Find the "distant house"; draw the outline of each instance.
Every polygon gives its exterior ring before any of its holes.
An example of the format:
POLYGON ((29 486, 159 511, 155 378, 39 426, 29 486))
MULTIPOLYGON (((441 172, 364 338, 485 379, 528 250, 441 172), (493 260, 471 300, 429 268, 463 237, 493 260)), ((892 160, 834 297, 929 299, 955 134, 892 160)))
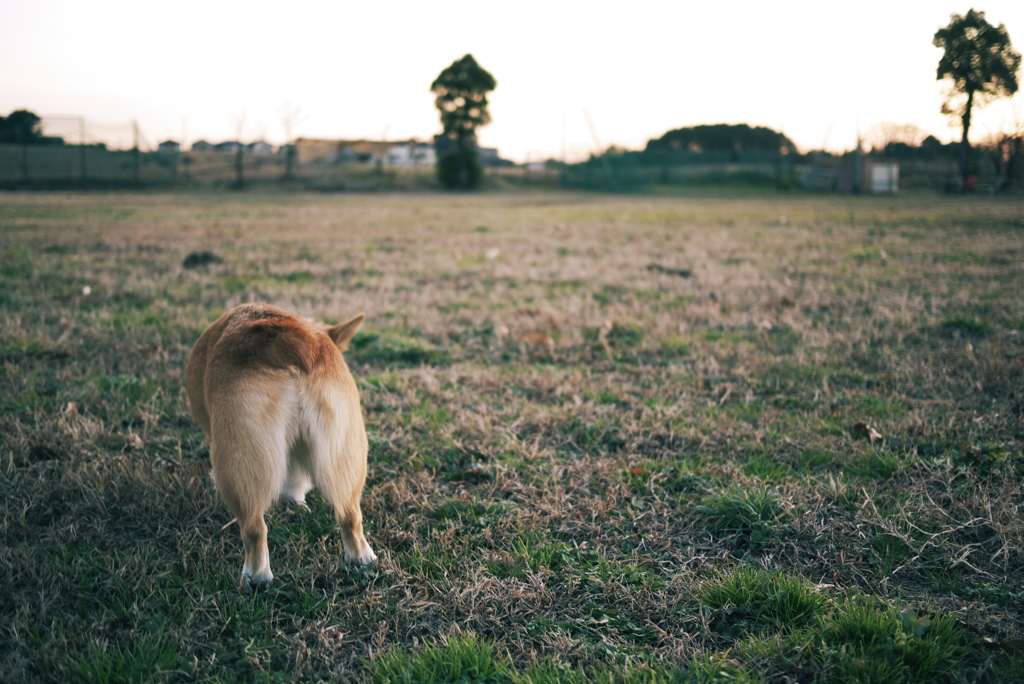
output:
POLYGON ((895 194, 899 192, 899 164, 894 162, 885 162, 872 159, 865 159, 857 152, 846 155, 839 160, 838 167, 835 173, 835 191, 845 194, 854 193, 895 194))
POLYGON ((354 162, 392 164, 396 166, 433 165, 430 145, 415 140, 401 141, 349 140, 333 140, 300 138, 294 142, 299 165, 317 162, 354 162))
POLYGON ((436 166, 436 151, 432 145, 424 142, 420 142, 413 147, 411 152, 414 165, 419 166, 436 166))
POLYGON ((501 160, 497 148, 489 148, 477 147, 477 150, 481 164, 484 166, 495 166, 499 165, 501 160))
POLYGON ((169 140, 159 143, 157 151, 161 153, 179 153, 181 150, 181 145, 176 141, 169 140))
MULTIPOLYGON (((486 167, 505 166, 515 165, 510 161, 500 158, 499 152, 497 148, 486 148, 477 146, 476 148, 481 164, 486 167)), ((445 135, 436 135, 434 138, 434 147, 438 156, 439 156, 451 150, 457 149, 458 143, 456 139, 445 135)))
POLYGON ((191 147, 191 151, 209 151, 214 149, 214 146, 210 143, 204 140, 200 140, 193 143, 191 147))
POLYGON ((299 138, 294 142, 298 164, 306 164, 327 159, 340 153, 342 141, 335 140, 299 138))
POLYGON ((436 163, 436 153, 434 147, 428 143, 411 140, 407 142, 395 144, 388 150, 388 165, 399 167, 433 167, 436 163))
POLYGON ((223 152, 236 152, 242 147, 241 143, 234 141, 227 141, 214 145, 213 147, 216 151, 223 152))
POLYGON ((874 162, 869 165, 870 181, 870 189, 872 193, 881 194, 896 194, 899 189, 899 163, 892 163, 874 162))
POLYGON ((340 159, 351 161, 356 161, 374 163, 386 161, 393 143, 381 141, 361 140, 342 141, 339 149, 340 159))
POLYGON ((256 141, 246 146, 246 151, 251 154, 264 155, 268 155, 273 153, 273 147, 268 143, 264 141, 256 141))

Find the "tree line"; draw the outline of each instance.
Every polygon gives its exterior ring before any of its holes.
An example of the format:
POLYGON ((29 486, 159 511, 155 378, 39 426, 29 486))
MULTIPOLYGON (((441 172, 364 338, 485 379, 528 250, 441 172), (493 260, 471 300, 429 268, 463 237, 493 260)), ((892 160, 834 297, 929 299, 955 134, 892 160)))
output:
MULTIPOLYGON (((937 68, 937 80, 947 82, 947 92, 940 109, 944 114, 959 119, 962 134, 958 152, 961 178, 969 185, 975 171, 969 135, 974 110, 1000 97, 1011 97, 1018 91, 1021 56, 1013 47, 1006 26, 994 26, 985 19, 985 14, 972 8, 964 15, 952 14, 948 25, 937 30, 932 45, 944 49, 937 68)), ((497 86, 495 79, 468 54, 442 71, 431 87, 444 131, 441 140, 451 141, 446 150, 438 149, 438 177, 444 187, 466 189, 477 186, 481 173, 475 154, 476 129, 490 121, 486 95, 497 86)), ((675 129, 647 143, 644 153, 675 152, 790 152, 795 150, 794 143, 781 133, 764 127, 718 124, 675 129)), ((895 158, 932 158, 944 154, 948 148, 931 135, 916 145, 901 141, 888 142, 880 152, 895 158)), ((1001 172, 1012 177, 1024 149, 1020 130, 994 143, 998 168, 1002 164, 1001 172)))
MULTIPOLYGON (((933 44, 944 50, 937 69, 937 80, 948 82, 947 92, 941 108, 942 112, 959 120, 962 136, 959 148, 960 174, 965 179, 971 177, 974 167, 969 134, 974 110, 1000 97, 1010 97, 1018 91, 1021 55, 1014 50, 1005 25, 991 26, 984 14, 971 8, 965 15, 953 14, 948 25, 939 29, 933 37, 933 44)), ((477 148, 477 129, 490 122, 488 94, 498 86, 495 77, 478 64, 471 54, 466 54, 441 71, 430 87, 440 116, 442 132, 435 140, 438 179, 444 188, 468 190, 478 186, 482 177, 482 169, 477 148)), ((718 124, 675 129, 648 143, 644 152, 702 152, 706 151, 759 152, 789 152, 795 150, 793 142, 781 133, 764 127, 718 124)), ((19 110, 0 118, 0 142, 22 144, 63 144, 63 139, 43 136, 40 117, 26 110, 19 110)), ((884 150, 895 157, 912 154, 911 144, 892 142, 884 150)), ((1021 134, 999 144, 1017 158, 1022 153, 1021 134)), ((943 145, 930 136, 923 140, 917 151, 930 155, 938 152, 943 145)))
POLYGON ((64 144, 64 139, 57 137, 53 137, 44 135, 41 128, 41 117, 31 112, 23 109, 14 111, 6 117, 0 117, 0 143, 17 144, 54 144, 59 145, 64 144))

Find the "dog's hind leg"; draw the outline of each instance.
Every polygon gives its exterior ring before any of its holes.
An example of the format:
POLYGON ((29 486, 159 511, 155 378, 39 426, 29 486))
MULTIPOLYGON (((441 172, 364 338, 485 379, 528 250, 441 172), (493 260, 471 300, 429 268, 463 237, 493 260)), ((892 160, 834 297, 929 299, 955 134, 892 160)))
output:
POLYGON ((237 421, 225 424, 219 433, 216 419, 213 428, 215 436, 211 443, 211 460, 218 487, 227 507, 238 520, 245 553, 245 558, 240 580, 243 586, 269 586, 273 578, 270 566, 265 513, 280 495, 286 478, 287 438, 283 431, 253 430, 249 421, 237 421))
POLYGON ((366 448, 365 435, 360 424, 348 427, 357 434, 345 432, 340 444, 325 440, 312 446, 311 456, 315 472, 316 484, 324 498, 333 506, 342 537, 345 562, 366 565, 376 560, 376 556, 363 534, 362 517, 360 499, 366 476, 366 448))
POLYGON ((335 506, 335 514, 341 531, 345 562, 366 565, 376 560, 376 555, 363 535, 362 516, 359 504, 359 491, 351 501, 341 506, 335 506))
POLYGON ((241 582, 243 586, 255 586, 261 588, 267 588, 272 584, 273 576, 270 567, 267 539, 267 528, 263 515, 259 514, 244 521, 240 518, 241 534, 245 551, 245 560, 242 571, 241 582))
POLYGON ((272 583, 273 577, 270 566, 266 524, 264 514, 268 505, 259 500, 246 499, 246 494, 242 493, 240 485, 245 486, 235 479, 221 475, 218 479, 221 493, 228 508, 235 516, 238 522, 243 543, 245 557, 240 579, 242 586, 250 586, 267 587, 272 583))
POLYGON ((358 471, 343 468, 339 478, 336 474, 330 477, 318 476, 318 485, 322 494, 332 504, 341 533, 345 562, 366 565, 376 560, 376 555, 363 535, 362 516, 360 505, 360 498, 365 477, 365 467, 358 471))

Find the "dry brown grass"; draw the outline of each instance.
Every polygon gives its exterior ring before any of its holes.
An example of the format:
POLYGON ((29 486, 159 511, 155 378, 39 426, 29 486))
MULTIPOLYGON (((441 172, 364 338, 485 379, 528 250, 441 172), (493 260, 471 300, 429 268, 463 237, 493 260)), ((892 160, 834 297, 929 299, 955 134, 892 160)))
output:
POLYGON ((4 277, 0 283, 0 575, 7 589, 0 598, 0 680, 125 679, 365 679, 387 649, 417 650, 446 634, 471 632, 490 641, 522 671, 543 662, 607 672, 635 666, 686 667, 693 657, 729 653, 738 666, 765 679, 828 677, 821 665, 766 654, 754 637, 721 630, 699 599, 709 578, 751 565, 806 578, 838 596, 856 590, 892 604, 954 616, 977 641, 960 665, 981 677, 1014 670, 984 650, 982 636, 1006 642, 1022 630, 1024 339, 1024 206, 1017 200, 946 198, 833 198, 687 199, 561 195, 179 196, 11 194, 0 205, 4 277), (363 310, 370 315, 348 358, 360 384, 371 440, 371 471, 362 509, 379 564, 363 572, 340 567, 340 540, 318 497, 309 513, 277 507, 269 520, 278 587, 268 594, 240 595, 233 577, 241 550, 228 514, 203 474, 185 465, 205 458, 183 397, 183 365, 191 345, 208 322, 234 304, 253 299, 335 322, 363 310), (211 250, 225 263, 184 270, 181 263, 193 250, 211 250), (773 512, 744 529, 720 522, 748 508, 773 512))

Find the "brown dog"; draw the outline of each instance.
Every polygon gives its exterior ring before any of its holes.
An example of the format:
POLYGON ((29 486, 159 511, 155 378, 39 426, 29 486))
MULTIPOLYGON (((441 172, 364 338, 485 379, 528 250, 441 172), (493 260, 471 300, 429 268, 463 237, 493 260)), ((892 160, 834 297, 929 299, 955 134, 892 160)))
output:
POLYGON ((209 441, 213 474, 225 502, 240 524, 245 554, 241 584, 267 586, 273 578, 270 568, 264 512, 282 495, 301 504, 314 483, 332 506, 341 529, 345 561, 366 564, 377 558, 363 535, 360 499, 366 476, 368 447, 357 388, 342 355, 364 319, 364 313, 325 331, 297 316, 266 304, 243 304, 225 313, 202 334, 189 356, 186 373, 187 392, 193 413, 209 441))

